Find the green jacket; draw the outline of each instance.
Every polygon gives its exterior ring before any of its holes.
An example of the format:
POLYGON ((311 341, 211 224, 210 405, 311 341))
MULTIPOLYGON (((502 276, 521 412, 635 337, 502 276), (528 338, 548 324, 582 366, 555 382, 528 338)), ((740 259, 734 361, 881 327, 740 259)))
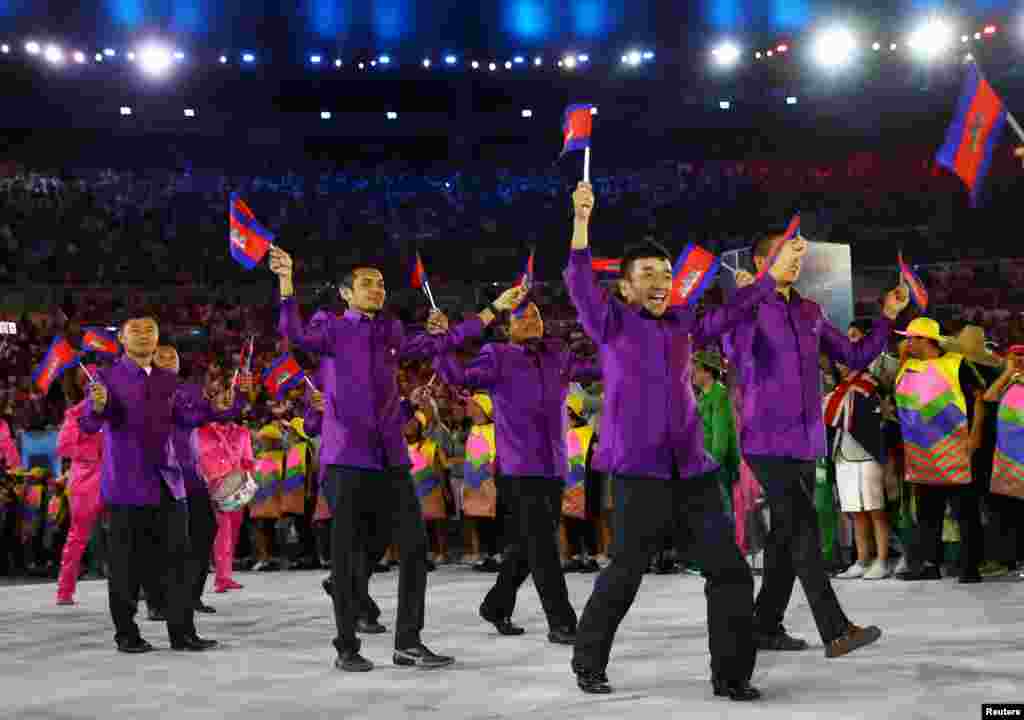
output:
POLYGON ((733 410, 727 388, 720 382, 715 382, 707 393, 701 393, 698 400, 698 411, 703 421, 705 449, 722 468, 731 473, 737 471, 739 466, 739 452, 733 410))

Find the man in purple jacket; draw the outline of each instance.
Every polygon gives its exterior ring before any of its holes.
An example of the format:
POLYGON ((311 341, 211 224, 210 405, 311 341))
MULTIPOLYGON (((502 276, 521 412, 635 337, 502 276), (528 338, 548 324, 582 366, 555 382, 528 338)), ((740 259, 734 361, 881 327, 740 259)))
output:
POLYGON ((145 653, 154 648, 142 638, 134 620, 140 583, 148 576, 147 587, 159 587, 165 595, 165 608, 170 643, 174 650, 203 651, 215 646, 217 642, 200 638, 196 632, 190 580, 188 517, 184 480, 173 442, 174 428, 195 428, 215 418, 213 410, 205 400, 188 397, 174 373, 154 366, 153 359, 159 340, 159 326, 151 316, 127 319, 119 335, 125 354, 113 366, 100 370, 90 389, 89 411, 78 421, 84 433, 104 432, 101 495, 110 512, 109 603, 116 630, 115 640, 120 652, 145 653))
POLYGON ((498 464, 497 488, 508 515, 503 526, 511 531, 496 584, 484 599, 479 611, 482 618, 493 624, 501 635, 520 635, 525 631, 511 622, 519 587, 531 573, 549 624, 549 642, 570 645, 575 641, 577 618, 569 599, 556 539, 561 512, 561 496, 568 465, 566 437, 569 426, 565 406, 570 381, 591 382, 601 378, 595 361, 579 358, 560 341, 543 338, 544 326, 538 307, 531 302, 520 316, 510 319, 509 344, 488 344, 467 368, 451 352, 434 359, 434 368, 446 383, 488 392, 493 400, 498 464))
POLYGON ((408 334, 401 321, 382 312, 386 292, 382 273, 371 265, 357 265, 344 277, 340 293, 350 308, 342 317, 328 317, 324 323, 304 328, 293 294, 292 260, 282 249, 271 247, 270 268, 278 276, 281 300, 280 333, 301 349, 335 358, 335 383, 325 383, 328 411, 323 416, 321 463, 328 466, 327 481, 334 485, 335 513, 333 524, 332 562, 338 635, 333 643, 339 655, 335 665, 343 671, 366 672, 374 665, 360 654, 360 643, 355 634, 358 603, 354 595, 357 569, 353 565, 354 552, 364 549, 356 534, 365 531, 364 516, 373 516, 377 528, 388 529, 401 550, 398 609, 393 660, 399 666, 441 667, 453 664, 454 658, 434 654, 420 641, 424 615, 427 539, 419 502, 409 470, 411 463, 402 430, 397 370, 402 359, 431 357, 450 350, 482 332, 499 312, 514 309, 524 294, 520 288, 511 288, 481 314, 449 331, 446 316, 434 310, 428 320, 426 333, 408 334))
POLYGON ((717 465, 704 449, 702 425, 692 387, 692 350, 716 340, 772 294, 781 269, 804 253, 807 245, 799 240, 787 243, 767 277, 737 292, 730 305, 709 310, 700 318, 693 309, 669 306, 673 278, 671 261, 663 249, 649 245, 631 249, 623 256, 619 289, 624 301, 610 296, 597 285, 591 263, 588 234, 594 199, 590 184, 581 183, 574 194, 575 218, 571 252, 565 280, 583 328, 599 348, 605 388, 600 445, 594 457, 594 467, 610 474, 615 501, 615 552, 613 562, 600 574, 579 624, 572 666, 580 688, 587 693, 611 693, 605 672, 615 632, 633 602, 650 559, 662 539, 678 530, 686 553, 702 568, 705 575, 713 692, 737 700, 755 700, 760 693, 749 684, 756 654, 752 625, 753 581, 750 569, 735 544, 733 530, 725 514, 716 475, 717 465))
MULTIPOLYGON (((825 570, 813 494, 817 459, 826 455, 825 435, 822 417, 819 352, 856 371, 866 368, 886 347, 893 321, 908 303, 908 294, 902 286, 887 294, 883 313, 868 336, 854 344, 830 323, 819 305, 800 296, 793 287, 801 271, 801 260, 795 257, 776 282, 775 291, 758 307, 747 312, 730 337, 731 361, 736 365, 743 398, 741 452, 767 495, 770 512, 770 531, 766 542, 763 583, 755 604, 755 629, 760 650, 803 650, 808 643, 788 635, 781 624, 797 576, 800 580, 829 658, 838 657, 877 640, 882 632, 876 627, 861 628, 850 622, 842 611, 825 570)), ((755 267, 761 272, 778 232, 769 232, 757 240, 753 249, 755 267)))

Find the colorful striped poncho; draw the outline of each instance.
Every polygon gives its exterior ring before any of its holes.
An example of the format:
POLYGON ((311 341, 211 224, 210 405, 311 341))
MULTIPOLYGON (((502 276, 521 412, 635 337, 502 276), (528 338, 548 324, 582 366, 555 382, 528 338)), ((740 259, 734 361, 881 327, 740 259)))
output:
POLYGON ((30 542, 39 532, 43 526, 43 498, 47 484, 49 473, 46 469, 37 467, 25 472, 21 471, 14 473, 22 481, 16 491, 19 511, 18 522, 18 536, 23 544, 30 542))
POLYGON ((938 359, 925 361, 909 359, 898 375, 895 397, 903 433, 906 462, 906 480, 920 484, 949 485, 967 484, 972 480, 967 447, 968 431, 965 399, 959 383, 959 369, 963 359, 961 355, 950 353, 938 359))
POLYGON ((593 427, 587 426, 570 428, 567 433, 568 471, 562 497, 562 515, 582 519, 586 518, 586 497, 585 493, 586 467, 586 461, 594 433, 593 427))
POLYGON ((997 419, 997 439, 991 487, 991 491, 997 494, 1024 498, 1024 384, 1013 384, 1006 391, 1000 403, 997 419))
POLYGON ((495 424, 473 425, 466 442, 466 460, 464 465, 463 514, 470 517, 483 517, 494 518, 496 514, 496 500, 497 494, 495 482, 496 461, 495 424))
POLYGON ((428 520, 442 519, 446 517, 442 480, 442 476, 438 466, 437 444, 427 439, 417 444, 408 446, 411 463, 411 473, 418 496, 420 500, 423 517, 428 520))
POLYGON ((69 502, 65 476, 61 476, 50 485, 50 497, 47 504, 47 509, 46 526, 47 530, 55 530, 60 528, 67 518, 69 509, 69 502))
POLYGON ((268 448, 258 453, 255 462, 254 478, 259 488, 250 505, 251 516, 255 518, 277 519, 284 515, 303 515, 305 507, 305 491, 308 467, 309 438, 304 434, 303 418, 294 418, 287 425, 288 431, 284 433, 278 423, 267 424, 258 432, 257 439, 261 446, 268 448))

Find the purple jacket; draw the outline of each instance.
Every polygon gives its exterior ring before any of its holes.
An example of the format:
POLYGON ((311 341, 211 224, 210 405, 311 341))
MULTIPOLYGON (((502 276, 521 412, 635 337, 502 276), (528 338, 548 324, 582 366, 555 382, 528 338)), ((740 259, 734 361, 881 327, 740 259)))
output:
POLYGON ((671 478, 674 464, 683 479, 712 471, 718 466, 705 451, 702 426, 692 386, 692 348, 705 346, 730 330, 775 290, 771 275, 736 293, 729 305, 709 310, 700 318, 691 310, 674 306, 659 319, 609 296, 595 281, 589 249, 571 252, 564 279, 584 330, 599 347, 605 394, 601 427, 601 440, 592 464, 599 470, 624 475, 671 478))
POLYGON ((856 370, 863 370, 885 349, 892 327, 891 322, 883 315, 876 320, 870 333, 858 343, 853 343, 829 322, 818 304, 800 296, 794 289, 788 302, 781 293, 773 292, 765 303, 748 312, 724 345, 729 359, 737 367, 740 390, 743 394, 741 453, 750 456, 785 457, 804 460, 814 460, 827 454, 822 413, 819 355, 822 351, 834 361, 856 370))
POLYGON ((322 375, 326 410, 323 418, 321 456, 321 465, 343 465, 371 470, 410 465, 407 445, 402 434, 402 415, 397 378, 399 363, 403 359, 428 358, 454 349, 470 338, 480 336, 484 327, 477 317, 453 327, 447 334, 434 336, 423 332, 409 335, 399 319, 381 313, 371 318, 350 310, 340 318, 328 316, 304 329, 294 298, 287 298, 281 304, 279 331, 299 348, 333 359, 332 367, 322 375))
POLYGON ((161 500, 160 483, 165 483, 175 499, 185 498, 183 474, 172 436, 175 427, 191 430, 210 421, 215 415, 209 404, 200 396, 198 400, 186 392, 179 392, 183 384, 174 373, 153 367, 150 375, 125 356, 109 367, 98 370, 97 379, 108 389, 108 401, 102 413, 93 413, 92 402, 87 403, 87 411, 79 420, 80 429, 88 434, 103 431, 104 438, 101 477, 101 496, 107 505, 159 505, 161 500))
POLYGON ((534 345, 488 344, 468 367, 463 367, 452 352, 434 359, 434 368, 446 383, 489 392, 494 405, 495 435, 498 467, 502 475, 563 478, 568 470, 566 438, 568 421, 565 405, 570 381, 590 382, 601 379, 597 362, 580 359, 558 340, 544 340, 534 345))

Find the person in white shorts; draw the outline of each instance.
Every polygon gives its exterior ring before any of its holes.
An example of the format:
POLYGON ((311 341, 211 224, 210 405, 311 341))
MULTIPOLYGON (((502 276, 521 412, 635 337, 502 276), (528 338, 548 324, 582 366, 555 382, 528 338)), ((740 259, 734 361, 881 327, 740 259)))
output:
MULTIPOLYGON (((836 577, 840 579, 881 579, 889 576, 888 559, 890 526, 886 509, 885 474, 880 408, 877 380, 868 372, 852 372, 839 365, 840 384, 824 399, 824 415, 829 434, 829 447, 835 464, 841 511, 850 514, 854 523, 857 562, 836 577), (872 540, 877 551, 872 562, 872 540)), ((847 335, 855 343, 864 335, 856 325, 851 325, 847 335)))

